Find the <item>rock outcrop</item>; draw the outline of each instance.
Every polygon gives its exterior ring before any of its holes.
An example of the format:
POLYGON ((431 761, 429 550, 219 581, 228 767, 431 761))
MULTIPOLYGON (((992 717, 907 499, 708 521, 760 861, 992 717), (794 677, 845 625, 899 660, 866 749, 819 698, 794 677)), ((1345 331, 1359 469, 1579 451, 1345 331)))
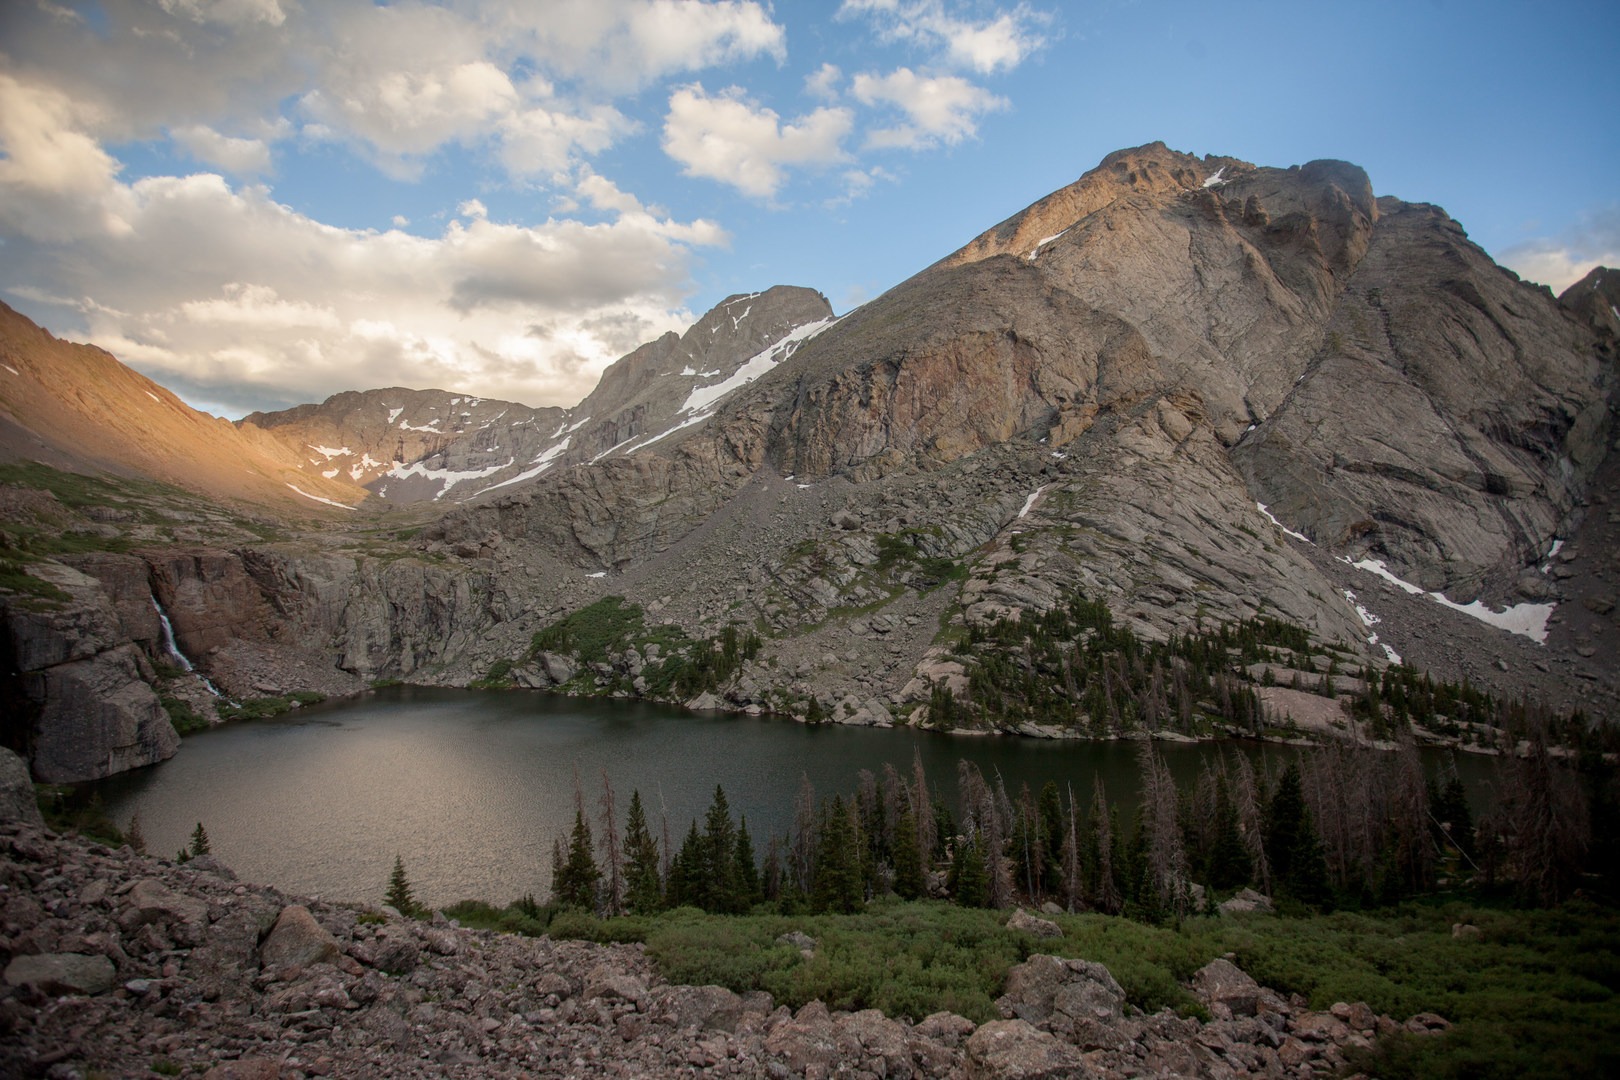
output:
POLYGON ((611 946, 460 930, 439 917, 430 923, 287 897, 272 889, 239 882, 210 859, 178 864, 46 833, 28 823, 0 819, 0 1072, 13 1077, 197 1072, 211 1078, 387 1075, 393 1077, 505 1077, 561 1075, 785 1077, 842 1075, 981 1078, 1178 1076, 1225 1080, 1238 1077, 1311 1078, 1344 1064, 1346 1051, 1398 1030, 1421 1034, 1445 1030, 1446 1020, 1426 1013, 1400 1025, 1359 1003, 1339 1003, 1320 1013, 1258 986, 1240 1003, 1230 988, 1248 977, 1218 960, 1192 981, 1213 1018, 1208 1022, 1133 1010, 1101 964, 1036 955, 1009 972, 1002 1018, 981 1024, 944 1011, 916 1020, 830 1010, 817 1000, 792 1010, 763 993, 670 984, 660 977, 639 946, 611 946))

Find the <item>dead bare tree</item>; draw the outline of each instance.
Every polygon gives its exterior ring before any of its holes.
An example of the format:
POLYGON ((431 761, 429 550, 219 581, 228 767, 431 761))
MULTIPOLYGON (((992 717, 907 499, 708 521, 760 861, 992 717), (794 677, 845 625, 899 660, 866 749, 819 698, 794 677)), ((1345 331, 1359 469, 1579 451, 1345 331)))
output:
POLYGON ((604 839, 602 861, 603 882, 601 903, 606 916, 617 916, 623 912, 625 890, 623 872, 623 857, 616 817, 614 792, 605 767, 602 771, 603 792, 600 798, 601 817, 604 839))

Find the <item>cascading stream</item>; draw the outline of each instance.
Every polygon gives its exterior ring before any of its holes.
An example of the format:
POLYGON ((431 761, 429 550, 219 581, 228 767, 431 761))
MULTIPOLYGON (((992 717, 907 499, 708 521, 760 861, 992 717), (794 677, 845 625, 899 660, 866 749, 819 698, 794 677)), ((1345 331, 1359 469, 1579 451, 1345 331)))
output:
POLYGON ((192 663, 178 647, 171 622, 160 602, 153 594, 152 602, 160 621, 162 640, 165 652, 186 672, 195 675, 213 696, 223 698, 224 696, 211 682, 208 678, 197 671, 192 663))

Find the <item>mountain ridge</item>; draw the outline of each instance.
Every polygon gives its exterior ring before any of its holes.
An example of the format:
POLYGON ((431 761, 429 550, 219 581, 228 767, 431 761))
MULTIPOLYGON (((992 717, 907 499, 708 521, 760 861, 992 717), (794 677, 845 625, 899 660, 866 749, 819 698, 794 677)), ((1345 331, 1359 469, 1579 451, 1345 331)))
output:
MULTIPOLYGON (((1239 625, 1297 627, 1314 645, 1269 675, 1315 684, 1335 663, 1371 679, 1401 660, 1512 697, 1534 690, 1565 708, 1610 709, 1618 673, 1595 661, 1620 629, 1605 566, 1620 546, 1599 507, 1612 489, 1618 274, 1600 270, 1558 299, 1498 268, 1441 209, 1376 195, 1364 171, 1338 160, 1280 169, 1149 146, 1126 150, 842 318, 813 290, 782 287, 729 297, 689 328, 628 353, 579 406, 549 412, 425 390, 414 413, 401 390, 367 391, 242 422, 240 432, 285 435, 306 475, 386 494, 369 501, 409 512, 401 525, 363 511, 355 526, 273 548, 237 542, 209 569, 264 597, 256 659, 282 641, 316 642, 345 677, 551 687, 866 723, 922 723, 1068 737, 1101 724, 1006 711, 991 673, 1009 661, 995 644, 1014 622, 1105 604, 1118 630, 1154 650, 1239 625), (728 633, 757 633, 760 647, 699 694, 633 635, 599 658, 533 644, 576 612, 611 605, 682 636, 682 664, 728 633)), ((199 562, 156 575, 184 646, 189 626, 230 626, 230 603, 184 585, 199 562)), ((1229 673, 1275 719, 1316 709, 1250 668, 1229 673)), ((257 685, 294 687, 320 665, 256 669, 257 685)), ((1163 731, 1200 730, 1213 688, 1163 731)), ((1063 710, 1095 709, 1077 689, 1057 694, 1063 710)), ((1019 680, 1047 680, 1024 659, 1019 680)))

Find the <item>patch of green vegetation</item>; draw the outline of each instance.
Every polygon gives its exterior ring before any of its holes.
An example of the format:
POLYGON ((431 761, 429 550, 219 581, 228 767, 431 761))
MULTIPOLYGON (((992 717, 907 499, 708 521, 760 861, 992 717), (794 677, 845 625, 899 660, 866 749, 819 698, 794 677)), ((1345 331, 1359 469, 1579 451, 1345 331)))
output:
POLYGON ((222 721, 268 719, 302 706, 318 703, 325 700, 325 695, 311 691, 296 691, 288 695, 271 696, 247 699, 239 703, 229 703, 218 705, 217 712, 222 721))
POLYGON ((27 554, 13 550, 0 556, 0 591, 13 594, 19 598, 15 603, 27 610, 50 610, 70 601, 71 596, 53 584, 29 573, 25 568, 26 564, 37 560, 27 554))
MULTIPOLYGON (((1130 1004, 1149 1012, 1168 1007, 1190 1016, 1204 1013, 1184 985, 1201 966, 1226 953, 1266 987, 1305 996, 1314 1010, 1357 1000, 1400 1021, 1418 1012, 1438 1012, 1456 1025, 1444 1036, 1384 1039, 1351 1064, 1368 1074, 1397 1078, 1616 1076, 1620 1061, 1620 920, 1614 911, 1579 901, 1554 910, 1489 909, 1459 901, 1307 917, 1195 918, 1163 928, 1098 914, 1055 915, 1064 937, 1038 940, 1005 929, 1006 913, 930 901, 902 902, 876 901, 854 915, 796 915, 763 904, 748 915, 722 917, 683 907, 660 915, 603 919, 577 912, 557 914, 545 930, 552 936, 607 942, 639 941, 670 982, 768 991, 791 1008, 818 999, 838 1009, 877 1008, 892 1016, 916 1019, 945 1008, 980 1022, 998 1017, 994 1004, 1010 968, 1036 951, 1100 962, 1116 977, 1130 1004), (796 929, 819 942, 810 960, 776 939, 796 929), (1452 924, 1478 925, 1480 937, 1452 937, 1452 924)), ((511 910, 472 921, 458 907, 445 912, 467 924, 499 929, 511 910)))
POLYGON ((605 662, 610 652, 623 650, 644 628, 645 616, 639 605, 626 604, 622 596, 609 595, 569 615, 533 635, 532 650, 536 652, 573 652, 582 663, 605 662))
POLYGON ((467 928, 489 930, 535 936, 547 933, 556 912, 554 907, 537 903, 532 896, 526 896, 501 909, 485 902, 476 900, 463 900, 442 909, 442 913, 467 928))
POLYGON ((175 730, 179 735, 183 736, 207 729, 210 725, 207 719, 199 714, 185 700, 160 692, 158 696, 160 704, 168 714, 175 730))
POLYGON ((69 785, 35 784, 36 800, 47 826, 54 832, 71 832, 115 848, 125 842, 125 836, 107 813, 98 793, 69 785))
POLYGON ((511 687, 513 683, 510 673, 514 663, 511 659, 503 658, 494 662, 483 677, 473 680, 468 684, 470 689, 505 689, 511 687))

